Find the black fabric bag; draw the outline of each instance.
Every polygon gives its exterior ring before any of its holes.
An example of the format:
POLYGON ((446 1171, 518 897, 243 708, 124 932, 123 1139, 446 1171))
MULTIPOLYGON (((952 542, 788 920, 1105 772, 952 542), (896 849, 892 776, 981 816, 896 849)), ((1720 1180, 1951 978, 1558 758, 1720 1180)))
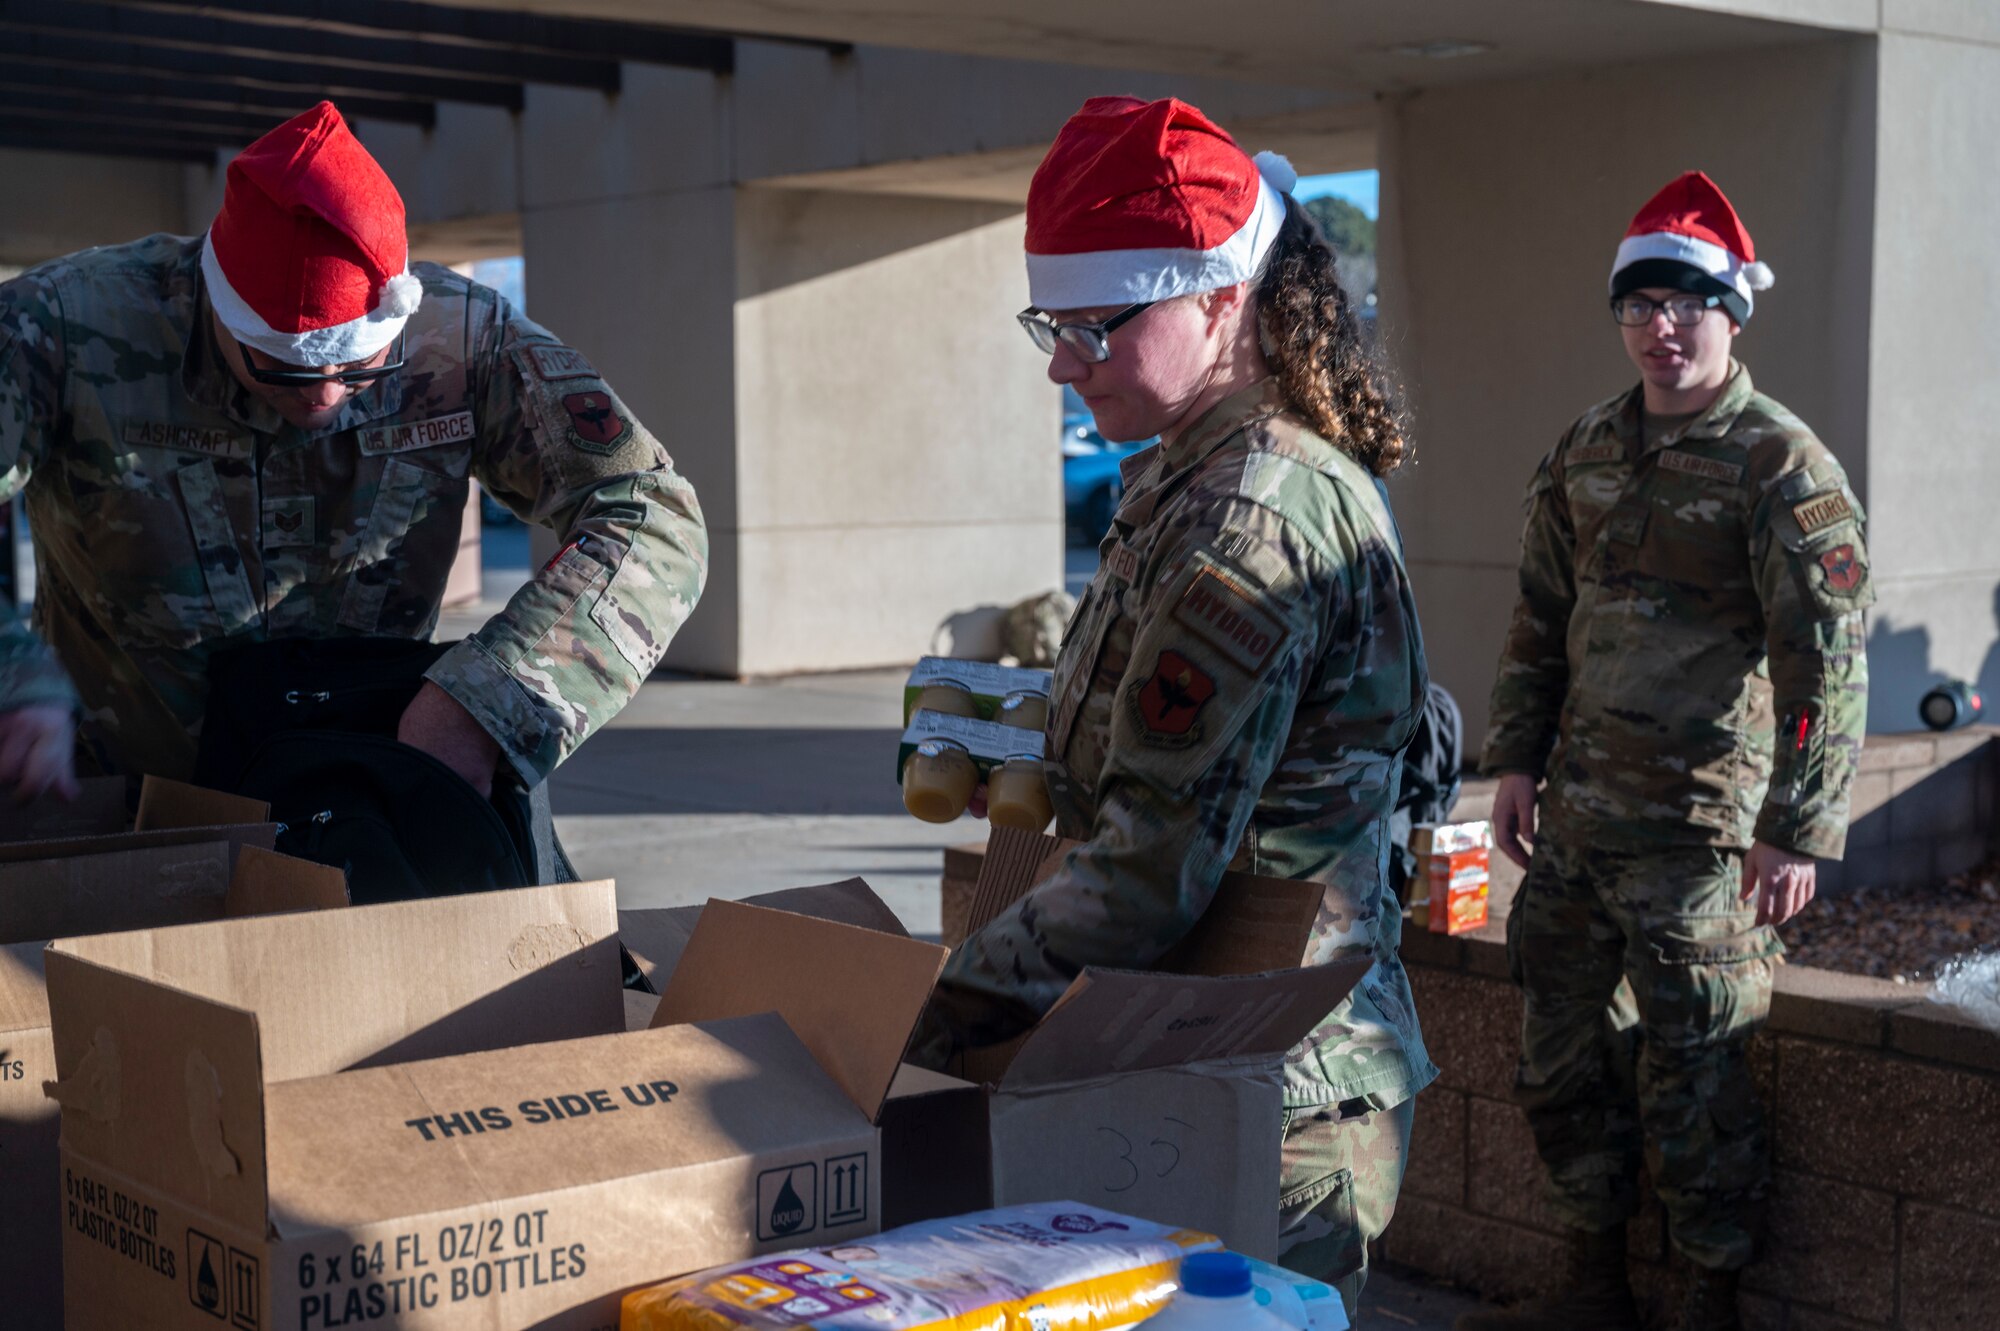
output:
POLYGON ((268 801, 282 830, 278 850, 346 870, 355 904, 573 880, 575 874, 555 837, 545 784, 527 790, 506 770, 497 773, 490 801, 440 761, 396 740, 398 723, 428 669, 451 645, 385 638, 279 639, 218 652, 209 665, 210 696, 193 780, 198 784, 268 801))
POLYGON ((1390 886, 1400 900, 1406 883, 1416 870, 1416 859, 1408 847, 1414 825, 1448 822, 1462 787, 1463 725, 1460 709, 1452 695, 1441 686, 1431 682, 1419 724, 1402 758, 1400 796, 1389 821, 1393 845, 1389 868, 1390 886))

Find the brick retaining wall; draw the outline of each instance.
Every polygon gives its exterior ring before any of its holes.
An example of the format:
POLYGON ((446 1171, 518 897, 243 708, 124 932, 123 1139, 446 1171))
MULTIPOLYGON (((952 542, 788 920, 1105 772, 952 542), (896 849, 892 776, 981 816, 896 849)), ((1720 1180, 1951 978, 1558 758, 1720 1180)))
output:
MULTIPOLYGON (((1906 986, 1796 966, 1782 966, 1768 1029, 1753 1045, 1753 1060, 1773 1132, 1776 1166, 1770 1252, 1744 1279, 1749 1331, 1975 1331, 2000 1327, 2000 1037, 1926 1001, 1906 986)), ((1461 938, 1413 934, 1404 946, 1427 1042, 1444 1075, 1419 1098, 1410 1166, 1399 1211, 1381 1244, 1386 1261, 1447 1279, 1491 1297, 1510 1298, 1545 1288, 1560 1267, 1561 1241, 1545 1209, 1532 1137, 1509 1096, 1519 1044, 1520 997, 1507 978, 1499 929, 1461 938)), ((1679 1276, 1667 1259, 1664 1216, 1650 1195, 1633 1235, 1634 1280, 1658 1317, 1676 1298, 1679 1276)))
MULTIPOLYGON (((2000 1037, 1958 1017, 1907 986, 1788 964, 1779 968, 1770 1026, 1753 1044, 1753 1063, 1772 1128, 1776 1165, 1769 1254, 1744 1278, 1747 1331, 2000 1331, 2000 1037)), ((1462 939, 1406 931, 1404 949, 1427 1042, 1443 1076, 1419 1098, 1409 1169, 1397 1216, 1381 1243, 1382 1258, 1498 1299, 1545 1289, 1559 1270, 1563 1245, 1545 1207, 1532 1137, 1509 1096, 1520 1042, 1521 1001, 1506 976, 1502 924, 1520 874, 1496 854, 1492 925, 1462 939)), ((1979 727, 1943 735, 1871 735, 1859 764, 1846 861, 1820 865, 1822 891, 1925 885, 1972 867, 2000 848, 2000 727, 1979 727)), ((1663 1212, 1650 1194, 1633 1233, 1634 1278, 1653 1316, 1660 1319, 1678 1296, 1679 1269, 1669 1259, 1663 1212)), ((943 942, 956 946, 984 847, 970 844, 946 852, 942 890, 943 942)), ((1455 818, 1489 817, 1493 782, 1469 782, 1455 818)))

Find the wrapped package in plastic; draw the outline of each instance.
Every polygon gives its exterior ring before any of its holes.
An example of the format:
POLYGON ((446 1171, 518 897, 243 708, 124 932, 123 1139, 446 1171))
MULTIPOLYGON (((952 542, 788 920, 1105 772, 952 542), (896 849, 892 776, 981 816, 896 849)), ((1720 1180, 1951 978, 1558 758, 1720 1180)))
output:
POLYGON ((624 1300, 620 1331, 762 1331, 773 1328, 821 1328, 851 1331, 1116 1331, 1143 1320, 1173 1296, 1180 1259, 1187 1253, 1221 1249, 1213 1235, 1162 1225, 1075 1203, 1043 1203, 1010 1207, 911 1225, 861 1241, 730 1264, 636 1291, 624 1300))

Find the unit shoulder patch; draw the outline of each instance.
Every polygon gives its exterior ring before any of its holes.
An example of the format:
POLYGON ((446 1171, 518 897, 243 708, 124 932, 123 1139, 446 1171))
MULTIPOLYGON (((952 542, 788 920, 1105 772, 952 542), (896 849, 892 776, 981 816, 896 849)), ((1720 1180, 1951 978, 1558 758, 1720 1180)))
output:
POLYGON ((1811 536, 1852 519, 1854 510, 1843 492, 1833 491, 1809 499, 1792 507, 1792 513, 1804 535, 1811 536))
POLYGON ((1842 592, 1852 591, 1860 582, 1862 573, 1853 544, 1842 544, 1821 554, 1818 561, 1825 573, 1828 586, 1834 590, 1842 592))
POLYGON ((568 415, 570 439, 578 447, 593 453, 610 454, 629 437, 632 431, 631 423, 617 409, 609 392, 601 390, 565 395, 560 401, 568 415))
POLYGON ((1245 590, 1214 567, 1202 567, 1172 611, 1173 619, 1191 630, 1231 662, 1252 675, 1260 673, 1291 635, 1279 618, 1259 607, 1245 590))
POLYGON ((1135 709, 1148 737, 1174 744, 1190 743, 1200 735, 1195 726, 1202 710, 1217 692, 1214 679, 1180 652, 1168 649, 1160 651, 1153 673, 1133 696, 1135 709))
POLYGON ((1744 466, 1669 448, 1659 454, 1659 465, 1662 469, 1734 485, 1741 482, 1744 474, 1744 466))

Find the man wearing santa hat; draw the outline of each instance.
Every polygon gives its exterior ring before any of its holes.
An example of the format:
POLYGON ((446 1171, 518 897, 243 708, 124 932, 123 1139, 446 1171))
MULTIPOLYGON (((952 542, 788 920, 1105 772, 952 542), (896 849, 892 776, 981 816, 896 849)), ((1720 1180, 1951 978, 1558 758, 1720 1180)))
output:
POLYGON ((72 749, 85 770, 187 776, 194 764, 211 659, 222 650, 279 639, 427 638, 434 628, 473 478, 513 512, 559 531, 564 550, 479 631, 440 656, 400 720, 399 738, 441 760, 483 793, 503 771, 532 787, 629 700, 692 608, 705 578, 706 534, 693 491, 587 360, 483 287, 432 264, 409 265, 403 206, 395 187, 327 102, 269 132, 229 164, 222 208, 204 237, 156 236, 58 259, 0 286, 0 494, 25 493, 40 578, 33 630, 8 613, 0 632, 0 784, 19 796, 73 787, 72 749))
POLYGON ((1528 871, 1507 925, 1511 964, 1526 1001, 1517 1089, 1549 1175, 1551 1210, 1571 1232, 1569 1279, 1548 1301, 1524 1311, 1462 1317, 1461 1331, 1637 1327, 1626 1267, 1626 1223, 1638 1208, 1640 1163, 1646 1158, 1676 1247, 1694 1269, 1681 1325, 1689 1331, 1737 1327, 1736 1274, 1754 1258, 1768 1179, 1768 1144, 1746 1059, 1747 1041, 1766 1018, 1780 942, 1773 930, 1812 899, 1816 858, 1840 858, 1865 713, 1864 609, 1873 603, 1861 507, 1836 460, 1798 417, 1756 391, 1731 346, 1772 278, 1728 200, 1704 174, 1679 177, 1641 210, 1616 254, 1609 304, 1641 383, 1583 415, 1540 465, 1529 487, 1517 604, 1495 684, 1483 768, 1500 779, 1494 822, 1499 847, 1528 871))

